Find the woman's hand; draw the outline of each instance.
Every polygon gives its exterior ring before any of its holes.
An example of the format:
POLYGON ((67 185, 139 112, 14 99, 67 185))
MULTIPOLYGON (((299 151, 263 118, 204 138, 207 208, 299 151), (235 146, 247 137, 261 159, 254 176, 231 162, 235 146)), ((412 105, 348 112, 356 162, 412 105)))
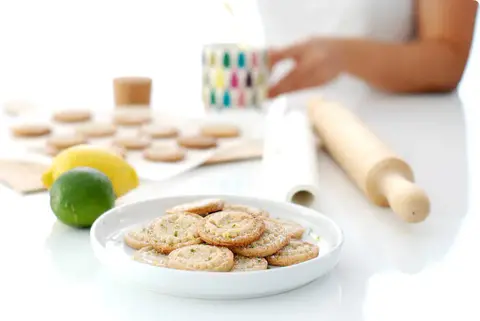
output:
POLYGON ((272 98, 285 93, 301 90, 322 85, 330 81, 339 75, 343 71, 342 62, 342 56, 340 42, 334 39, 312 38, 312 39, 281 49, 274 49, 269 52, 270 68, 282 60, 291 59, 296 63, 290 72, 269 89, 269 97, 272 98))

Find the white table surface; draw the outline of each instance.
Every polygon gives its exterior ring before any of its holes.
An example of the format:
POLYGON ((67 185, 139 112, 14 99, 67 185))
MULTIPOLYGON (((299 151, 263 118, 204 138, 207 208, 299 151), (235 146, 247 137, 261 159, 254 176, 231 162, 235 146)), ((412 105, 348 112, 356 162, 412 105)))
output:
MULTIPOLYGON (((339 169, 325 154, 321 154, 319 163, 321 196, 315 207, 335 220, 344 230, 346 239, 343 256, 337 268, 325 278, 288 293, 259 299, 239 301, 211 301, 176 298, 134 289, 109 277, 94 257, 89 244, 88 231, 72 229, 57 222, 49 207, 48 195, 44 193, 22 197, 6 188, 0 188, 1 212, 0 251, 2 255, 0 274, 0 320, 32 320, 43 318, 50 320, 263 320, 346 320, 479 320, 478 298, 480 262, 478 247, 480 243, 480 219, 476 202, 480 189, 480 149, 478 144, 480 121, 478 86, 480 63, 478 59, 471 62, 460 90, 460 100, 457 94, 433 96, 394 97, 375 95, 359 109, 359 115, 387 142, 414 167, 418 183, 425 188, 431 198, 432 214, 423 224, 411 225, 400 222, 389 210, 377 208, 369 204, 339 169)), ((253 161, 201 168, 165 183, 142 187, 130 196, 132 200, 148 196, 198 192, 255 194, 260 166, 259 161, 253 161)))
MULTIPOLYGON (((88 232, 72 229, 57 222, 49 207, 48 195, 44 193, 21 197, 5 188, 1 190, 3 207, 0 249, 3 254, 0 293, 6 296, 1 314, 12 312, 18 320, 40 316, 53 320, 93 318, 107 320, 188 320, 194 317, 203 320, 228 320, 261 319, 271 314, 277 320, 288 320, 300 315, 308 319, 337 320, 395 320, 456 316, 460 313, 470 316, 477 311, 474 299, 464 293, 478 280, 478 239, 474 232, 480 227, 468 202, 469 186, 468 177, 473 178, 475 166, 468 169, 464 118, 460 101, 454 94, 446 96, 390 97, 377 96, 358 111, 361 117, 387 142, 411 163, 417 175, 417 181, 431 196, 432 214, 423 224, 411 225, 401 222, 388 210, 371 206, 325 154, 321 154, 319 163, 321 196, 315 207, 335 219, 345 231, 346 240, 342 261, 330 275, 292 292, 261 299, 241 301, 207 301, 176 298, 133 289, 110 278, 93 256, 89 243, 88 232)), ((126 200, 133 200, 148 196, 198 192, 255 194, 261 162, 252 161, 201 168, 161 184, 143 186, 126 200)), ((478 158, 477 149, 469 149, 470 159, 478 158)), ((474 181, 470 181, 470 188, 474 187, 474 181)))

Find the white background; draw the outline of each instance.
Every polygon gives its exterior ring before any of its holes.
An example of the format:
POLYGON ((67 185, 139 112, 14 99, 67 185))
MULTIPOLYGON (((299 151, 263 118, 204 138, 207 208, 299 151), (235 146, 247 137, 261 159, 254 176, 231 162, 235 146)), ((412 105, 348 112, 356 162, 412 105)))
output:
POLYGON ((142 75, 154 78, 154 103, 156 108, 165 108, 177 110, 191 109, 193 104, 198 104, 201 94, 200 88, 201 48, 205 43, 229 41, 247 41, 254 44, 261 44, 263 38, 254 1, 247 0, 231 2, 237 20, 245 23, 240 30, 220 0, 178 0, 174 1, 142 0, 0 0, 0 101, 15 99, 30 100, 47 108, 90 106, 97 108, 111 105, 113 98, 111 79, 116 76, 142 75))

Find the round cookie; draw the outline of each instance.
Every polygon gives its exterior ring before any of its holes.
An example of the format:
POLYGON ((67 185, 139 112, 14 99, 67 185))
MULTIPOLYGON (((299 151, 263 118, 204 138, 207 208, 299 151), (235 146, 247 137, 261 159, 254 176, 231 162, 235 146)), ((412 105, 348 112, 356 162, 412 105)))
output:
POLYGON ((147 225, 136 227, 128 231, 124 234, 124 240, 127 245, 132 248, 137 250, 141 249, 150 245, 149 241, 151 233, 150 228, 148 223, 147 225))
POLYGON ((265 258, 257 257, 247 257, 239 255, 235 255, 234 260, 234 265, 231 271, 232 272, 242 272, 251 271, 266 270, 268 266, 268 262, 265 258))
POLYGON ((262 235, 265 229, 265 224, 262 218, 256 218, 251 215, 244 212, 222 211, 207 216, 198 224, 198 232, 202 240, 210 244, 222 246, 245 246, 259 239, 262 235))
POLYGON ((114 139, 114 145, 122 147, 128 150, 141 150, 147 148, 150 144, 151 142, 149 138, 145 136, 119 136, 114 139))
POLYGON ((299 224, 293 221, 280 219, 270 219, 277 222, 281 224, 286 230, 290 238, 299 239, 301 239, 305 230, 305 228, 299 224))
POLYGON ((209 124, 201 127, 200 130, 201 135, 204 136, 218 138, 230 138, 237 137, 240 135, 240 131, 238 127, 233 125, 227 124, 209 124))
POLYGON ((64 135, 57 135, 49 137, 46 144, 58 150, 61 150, 74 146, 87 143, 87 141, 84 136, 77 134, 66 134, 64 135))
POLYGON ((77 109, 73 109, 71 110, 63 110, 55 112, 52 117, 54 121, 64 123, 71 123, 82 122, 90 120, 92 116, 90 111, 89 110, 77 109))
POLYGON ((150 243, 157 252, 167 254, 174 250, 188 245, 199 244, 202 242, 197 231, 197 226, 202 220, 200 215, 189 213, 176 213, 163 216, 154 222, 150 227, 150 243))
POLYGON ((116 113, 114 116, 114 123, 119 125, 126 126, 137 126, 145 124, 150 122, 151 120, 151 115, 147 113, 123 112, 125 113, 116 113))
POLYGON ((319 249, 318 246, 310 243, 298 240, 291 240, 289 244, 282 249, 276 253, 266 258, 269 264, 275 266, 287 266, 297 264, 317 257, 319 253, 319 249))
POLYGON ((184 160, 185 156, 185 151, 177 147, 165 146, 154 146, 147 149, 143 151, 143 157, 147 160, 154 162, 178 162, 184 160))
POLYGON ((217 143, 215 138, 203 136, 182 136, 184 137, 179 137, 177 140, 177 144, 185 148, 192 149, 207 149, 212 148, 217 146, 217 143))
POLYGON ((180 248, 175 250, 169 254, 167 266, 171 268, 183 270, 206 271, 217 272, 227 272, 231 270, 234 264, 234 254, 227 248, 202 244, 200 245, 193 245, 180 248))
POLYGON ((281 224, 274 222, 270 220, 265 220, 265 231, 258 240, 243 247, 232 247, 231 249, 234 253, 249 257, 265 257, 274 254, 288 244, 290 240, 285 229, 283 228, 281 224))
POLYGON ((224 206, 224 210, 239 211, 248 213, 255 217, 261 217, 265 218, 269 217, 269 213, 268 212, 261 209, 249 206, 236 204, 227 204, 224 206))
POLYGON ((91 122, 77 127, 77 132, 87 137, 94 138, 98 138, 111 136, 115 134, 116 132, 116 126, 110 123, 95 122, 91 122))
POLYGON ((160 267, 165 267, 167 266, 168 256, 164 254, 158 252, 151 246, 146 246, 135 252, 133 256, 133 259, 138 262, 160 267))
POLYGON ((18 137, 39 137, 47 135, 51 133, 51 127, 47 125, 43 124, 21 124, 19 125, 15 125, 10 128, 13 136, 18 137))
POLYGON ((203 216, 207 215, 211 213, 221 211, 224 206, 224 201, 217 199, 204 199, 196 201, 179 205, 166 210, 166 213, 170 213, 185 212, 194 213, 203 216))
POLYGON ((141 132, 142 134, 146 134, 152 138, 172 138, 177 136, 178 135, 178 131, 175 127, 156 124, 149 124, 151 125, 146 125, 142 127, 141 132))

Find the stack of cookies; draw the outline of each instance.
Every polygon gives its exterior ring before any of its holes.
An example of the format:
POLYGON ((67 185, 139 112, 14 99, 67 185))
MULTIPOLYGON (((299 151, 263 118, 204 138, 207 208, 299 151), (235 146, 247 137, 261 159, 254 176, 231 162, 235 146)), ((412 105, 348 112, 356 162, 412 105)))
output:
POLYGON ((185 270, 211 271, 218 272, 234 272, 264 270, 271 266, 287 266, 297 264, 317 257, 319 253, 319 246, 300 240, 305 230, 301 225, 295 222, 271 218, 268 212, 264 210, 245 205, 227 204, 221 199, 205 199, 190 203, 178 205, 166 211, 165 215, 127 231, 124 237, 125 243, 130 247, 137 250, 133 257, 136 261, 157 266, 185 270))
POLYGON ((110 120, 97 121, 91 111, 79 109, 76 110, 62 110, 54 113, 51 118, 51 123, 20 123, 11 127, 12 136, 22 138, 31 138, 46 137, 46 142, 43 151, 46 155, 54 156, 63 150, 79 144, 91 144, 105 146, 123 157, 127 156, 130 151, 141 152, 145 160, 152 162, 178 162, 186 159, 188 150, 203 150, 217 147, 219 140, 223 139, 236 138, 240 136, 240 130, 236 125, 220 123, 199 125, 199 130, 194 133, 184 133, 176 125, 154 122, 150 109, 136 110, 116 110, 110 120), (63 133, 57 132, 58 128, 63 129, 63 133))

